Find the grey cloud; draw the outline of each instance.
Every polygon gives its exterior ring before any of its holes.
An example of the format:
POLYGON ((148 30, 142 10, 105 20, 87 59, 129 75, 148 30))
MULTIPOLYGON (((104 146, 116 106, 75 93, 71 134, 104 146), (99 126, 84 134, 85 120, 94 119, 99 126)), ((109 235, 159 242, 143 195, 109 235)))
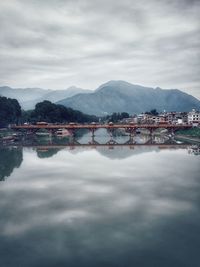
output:
POLYGON ((155 0, 125 0, 121 1, 107 0, 80 1, 62 0, 34 1, 12 0, 0 2, 0 23, 1 27, 0 40, 0 84, 6 84, 15 87, 28 87, 33 86, 49 88, 65 88, 73 84, 88 88, 95 88, 107 80, 116 79, 123 79, 133 83, 138 83, 142 85, 179 88, 200 98, 198 87, 200 83, 199 76, 200 26, 199 19, 200 5, 199 1, 165 0, 161 1, 155 0))

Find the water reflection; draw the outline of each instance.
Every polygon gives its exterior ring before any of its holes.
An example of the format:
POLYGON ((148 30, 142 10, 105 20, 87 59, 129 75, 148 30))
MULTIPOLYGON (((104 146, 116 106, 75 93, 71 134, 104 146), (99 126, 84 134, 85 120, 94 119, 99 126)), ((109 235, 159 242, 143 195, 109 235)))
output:
MULTIPOLYGON (((177 149, 183 149, 187 153, 191 155, 200 155, 199 150, 200 149, 198 145, 190 145, 190 146, 182 144, 183 145, 166 145, 162 144, 158 145, 144 145, 146 146, 140 145, 118 145, 120 144, 110 145, 109 144, 103 145, 98 144, 92 145, 87 144, 83 145, 79 144, 80 145, 63 145, 61 144, 54 145, 40 145, 38 144, 32 148, 36 151, 38 158, 48 158, 52 157, 64 149, 64 150, 68 150, 71 154, 76 154, 93 149, 94 149, 103 156, 107 157, 109 159, 124 159, 136 155, 143 153, 153 152, 159 152, 164 149, 172 150, 177 149)), ((12 173, 14 169, 20 167, 23 160, 23 151, 22 147, 10 146, 5 146, 0 148, 0 181, 4 181, 5 177, 9 177, 12 173)))
POLYGON ((0 149, 0 181, 4 181, 5 179, 5 177, 9 177, 15 168, 19 168, 21 164, 23 159, 22 148, 10 147, 3 147, 1 148, 0 149))
POLYGON ((46 146, 48 147, 39 147, 36 149, 37 155, 39 158, 47 158, 51 157, 59 152, 61 149, 57 148, 53 148, 46 146))
POLYGON ((20 144, 25 146, 28 145, 32 146, 41 144, 46 145, 60 144, 67 145, 71 144, 72 145, 89 144, 93 145, 108 144, 112 145, 119 144, 123 145, 131 144, 129 145, 138 144, 175 144, 178 142, 174 138, 174 136, 169 135, 165 133, 158 133, 150 134, 145 132, 138 134, 128 133, 119 131, 109 131, 104 129, 100 129, 94 132, 86 130, 80 130, 76 131, 75 135, 68 136, 44 135, 44 133, 28 134, 20 134, 8 140, 4 140, 3 143, 4 144, 14 143, 16 146, 20 144))
POLYGON ((200 196, 199 157, 190 156, 185 149, 162 149, 152 146, 138 146, 133 149, 126 147, 115 147, 113 151, 105 147, 99 147, 95 149, 79 147, 73 150, 64 148, 50 158, 39 157, 36 148, 23 148, 23 162, 19 168, 15 169, 8 180, 0 185, 0 215, 0 265, 8 267, 18 266, 23 267, 53 266, 122 267, 138 266, 143 267, 169 267, 198 266, 199 262, 200 228, 200 196))

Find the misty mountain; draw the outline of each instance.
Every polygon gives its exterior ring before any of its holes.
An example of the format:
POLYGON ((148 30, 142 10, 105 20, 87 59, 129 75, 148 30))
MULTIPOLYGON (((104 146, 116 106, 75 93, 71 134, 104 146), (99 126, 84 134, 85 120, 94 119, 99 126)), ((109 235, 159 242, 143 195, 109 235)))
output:
POLYGON ((200 101, 194 97, 177 89, 172 89, 166 90, 159 88, 155 88, 145 87, 138 85, 131 84, 127 82, 123 81, 111 81, 102 85, 95 91, 91 93, 83 93, 75 95, 75 96, 58 101, 58 103, 71 108, 76 109, 88 114, 101 115, 110 114, 114 112, 127 112, 131 114, 144 112, 152 109, 156 109, 160 112, 164 110, 169 111, 189 111, 193 108, 200 109, 200 101))
POLYGON ((64 98, 72 97, 73 96, 80 93, 91 92, 88 90, 86 90, 72 86, 67 89, 63 90, 56 90, 44 89, 36 88, 14 89, 10 87, 6 86, 2 87, 0 87, 0 95, 3 96, 16 99, 18 100, 22 108, 26 110, 34 108, 35 104, 44 100, 48 100, 54 103, 64 98))

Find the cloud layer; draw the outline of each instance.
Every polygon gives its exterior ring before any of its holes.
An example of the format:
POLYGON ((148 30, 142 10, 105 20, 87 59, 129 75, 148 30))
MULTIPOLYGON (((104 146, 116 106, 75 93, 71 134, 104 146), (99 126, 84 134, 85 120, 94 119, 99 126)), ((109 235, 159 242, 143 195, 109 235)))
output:
POLYGON ((200 98, 200 70, 199 66, 200 54, 200 25, 199 21, 200 1, 178 0, 167 0, 163 1, 153 0, 87 0, 83 1, 61 0, 50 0, 46 1, 32 0, 10 0, 0 2, 0 85, 6 84, 15 87, 28 87, 65 88, 73 84, 90 89, 95 88, 105 81, 114 79, 127 81, 144 85, 168 88, 179 88, 200 98))

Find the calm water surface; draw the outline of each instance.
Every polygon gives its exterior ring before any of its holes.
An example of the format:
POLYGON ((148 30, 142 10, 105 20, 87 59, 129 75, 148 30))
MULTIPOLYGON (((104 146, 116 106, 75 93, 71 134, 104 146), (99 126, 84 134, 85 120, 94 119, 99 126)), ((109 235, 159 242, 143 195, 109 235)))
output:
POLYGON ((135 267, 200 267, 200 157, 188 153, 187 149, 161 149, 149 146, 137 147, 133 149, 126 147, 89 149, 77 148, 71 151, 67 148, 62 149, 38 150, 34 148, 1 148, 0 154, 0 267, 55 267, 60 266, 79 267, 83 266, 88 267, 135 267))

